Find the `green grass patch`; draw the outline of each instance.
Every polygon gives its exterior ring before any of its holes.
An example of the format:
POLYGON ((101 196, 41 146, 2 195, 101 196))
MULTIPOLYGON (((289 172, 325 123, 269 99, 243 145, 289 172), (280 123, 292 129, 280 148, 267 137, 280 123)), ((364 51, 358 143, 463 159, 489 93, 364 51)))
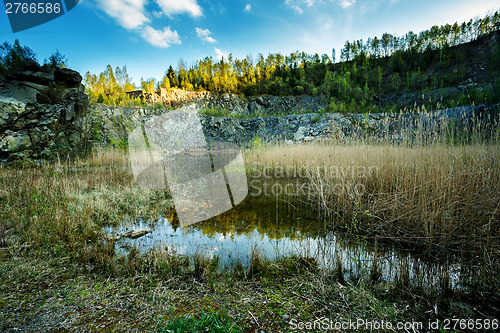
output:
POLYGON ((242 332, 240 328, 229 318, 216 313, 203 313, 196 316, 190 316, 178 318, 169 323, 163 327, 159 328, 156 332, 167 333, 184 333, 195 332, 224 333, 222 332, 233 333, 242 332))

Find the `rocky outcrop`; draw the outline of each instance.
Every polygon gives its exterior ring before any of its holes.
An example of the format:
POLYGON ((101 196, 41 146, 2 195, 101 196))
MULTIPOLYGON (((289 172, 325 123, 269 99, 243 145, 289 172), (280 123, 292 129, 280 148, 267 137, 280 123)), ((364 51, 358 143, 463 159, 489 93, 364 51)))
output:
POLYGON ((304 95, 298 96, 274 96, 266 95, 250 97, 247 98, 243 96, 225 93, 224 94, 207 92, 191 92, 178 89, 174 89, 166 90, 162 89, 157 92, 156 100, 160 100, 165 104, 175 109, 189 105, 195 105, 198 110, 205 109, 219 109, 228 110, 230 115, 247 116, 267 116, 303 113, 313 113, 323 111, 327 109, 328 105, 327 101, 321 97, 317 96, 304 95))
MULTIPOLYGON (((412 141, 427 142, 434 139, 445 130, 469 129, 475 126, 485 133, 489 131, 495 131, 498 125, 498 117, 499 105, 479 105, 461 107, 425 113, 410 114, 406 113, 392 114, 385 113, 369 114, 347 114, 325 113, 296 114, 279 117, 255 117, 243 119, 227 117, 216 117, 204 115, 198 115, 208 142, 232 142, 244 147, 251 145, 256 137, 263 142, 306 142, 324 139, 331 139, 343 142, 347 142, 361 138, 376 141, 384 141, 396 143, 412 141)), ((96 129, 101 139, 98 143, 105 145, 121 143, 125 146, 130 132, 143 121, 168 110, 140 108, 124 108, 102 105, 96 105, 93 109, 96 129)), ((197 112, 196 106, 192 105, 182 109, 188 112, 197 112)))
POLYGON ((301 114, 278 117, 261 117, 242 119, 222 117, 199 116, 208 142, 231 142, 244 146, 250 145, 257 136, 261 142, 283 142, 288 143, 316 141, 326 139, 344 143, 360 139, 376 142, 389 142, 393 143, 410 142, 417 142, 428 143, 443 135, 443 131, 456 131, 481 132, 491 137, 491 133, 498 128, 498 117, 499 105, 489 106, 480 105, 476 106, 461 107, 425 113, 410 114, 406 113, 392 114, 387 113, 365 114, 341 114, 335 113, 313 114, 301 114))
POLYGON ((5 161, 28 158, 41 159, 50 159, 58 157, 81 155, 90 150, 90 119, 88 115, 89 105, 88 98, 85 94, 80 74, 72 70, 64 68, 53 68, 47 65, 41 67, 35 63, 31 63, 26 66, 25 71, 6 74, 0 77, 0 159, 5 161))

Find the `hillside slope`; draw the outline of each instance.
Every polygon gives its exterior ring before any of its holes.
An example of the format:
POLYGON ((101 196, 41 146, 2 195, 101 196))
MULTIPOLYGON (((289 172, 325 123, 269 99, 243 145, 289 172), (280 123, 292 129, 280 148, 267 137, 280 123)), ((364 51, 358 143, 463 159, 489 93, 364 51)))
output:
POLYGON ((134 90, 134 96, 139 98, 146 104, 159 103, 169 108, 175 108, 194 103, 200 109, 210 109, 209 113, 214 115, 253 116, 279 115, 316 112, 321 111, 362 113, 369 112, 411 110, 422 108, 429 110, 483 103, 491 104, 500 102, 500 46, 500 32, 496 31, 471 42, 436 51, 430 50, 420 54, 408 52, 397 52, 389 57, 369 60, 364 66, 355 60, 335 65, 331 64, 323 69, 325 78, 321 85, 316 88, 313 95, 302 95, 290 96, 268 95, 247 96, 227 93, 185 91, 177 88, 165 89, 160 88, 154 92, 143 90, 134 90), (370 88, 373 74, 373 67, 380 71, 381 78, 379 87, 370 88))

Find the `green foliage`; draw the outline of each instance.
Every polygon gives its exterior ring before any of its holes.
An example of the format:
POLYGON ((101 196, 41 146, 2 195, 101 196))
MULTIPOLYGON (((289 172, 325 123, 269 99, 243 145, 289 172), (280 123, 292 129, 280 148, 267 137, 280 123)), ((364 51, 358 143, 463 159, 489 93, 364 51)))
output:
POLYGON ((128 139, 126 137, 122 137, 119 141, 113 142, 111 144, 116 146, 119 149, 126 152, 127 150, 128 152, 128 139))
POLYGON ((489 68, 491 73, 494 73, 500 71, 500 46, 496 44, 491 54, 489 61, 489 68))
POLYGON ((8 72, 17 71, 21 70, 24 63, 29 60, 34 61, 38 63, 35 52, 28 47, 21 45, 17 38, 12 46, 9 42, 4 42, 0 47, 0 73, 4 72, 8 72))
POLYGON ((123 66, 122 68, 118 67, 114 70, 108 65, 105 71, 97 75, 87 72, 84 77, 84 81, 87 93, 92 103, 102 103, 120 106, 139 106, 143 104, 141 100, 140 101, 126 93, 135 90, 127 71, 127 67, 123 66))
POLYGON ((297 51, 286 56, 279 53, 269 54, 266 58, 260 53, 255 60, 248 56, 244 60, 234 59, 232 55, 217 62, 210 57, 205 58, 188 69, 181 60, 177 70, 170 66, 162 82, 168 81, 168 86, 191 90, 190 87, 216 92, 242 93, 246 95, 266 94, 281 95, 291 95, 314 94, 334 95, 343 98, 369 98, 366 93, 398 91, 402 88, 410 90, 419 88, 420 71, 416 67, 426 67, 433 62, 438 62, 442 70, 447 70, 449 66, 463 65, 463 55, 451 50, 452 46, 468 42, 492 32, 500 16, 496 13, 463 24, 436 26, 416 34, 411 31, 400 37, 385 33, 381 38, 375 37, 367 40, 347 41, 341 51, 342 65, 338 66, 325 54, 320 57, 317 53, 312 55, 297 51), (391 72, 391 80, 384 80, 385 72, 391 72), (336 81, 338 88, 336 92, 330 81, 336 81), (333 78, 329 71, 336 74, 333 78), (359 93, 358 86, 364 93, 359 93))
POLYGON ((314 123, 318 122, 321 118, 321 117, 320 115, 316 115, 311 118, 311 122, 314 123))
POLYGON ((257 135, 256 135, 251 142, 250 147, 255 148, 260 147, 262 144, 262 142, 259 136, 257 135))
POLYGON ((236 326, 228 317, 224 317, 217 313, 201 313, 203 314, 193 317, 186 317, 178 318, 156 331, 163 333, 186 333, 193 332, 228 333, 234 333, 241 332, 241 329, 236 326))
POLYGON ((102 93, 99 93, 99 95, 96 101, 98 103, 104 103, 104 97, 102 93))
POLYGON ((48 64, 54 68, 57 67, 62 68, 66 68, 67 66, 68 59, 57 50, 49 57, 49 58, 45 60, 45 64, 48 64))
MULTIPOLYGON (((241 60, 230 55, 217 61, 208 56, 189 67, 181 58, 176 69, 171 64, 161 80, 156 83, 154 79, 140 80, 145 98, 140 102, 129 97, 126 92, 134 89, 125 68, 112 70, 111 66, 98 76, 87 73, 85 80, 87 89, 92 101, 96 101, 102 92, 104 103, 127 106, 141 105, 150 100, 157 102, 151 96, 161 89, 177 88, 192 91, 209 91, 217 93, 234 93, 248 96, 265 94, 280 95, 320 95, 330 102, 329 112, 376 112, 380 110, 392 112, 412 108, 434 109, 440 101, 433 95, 430 102, 423 99, 412 105, 393 104, 384 97, 390 94, 412 93, 421 91, 428 92, 459 85, 467 79, 468 66, 463 52, 455 46, 475 40, 493 32, 500 19, 497 12, 462 24, 435 26, 416 34, 411 31, 399 38, 387 33, 366 40, 347 41, 340 53, 341 64, 327 55, 309 54, 297 51, 287 55, 272 53, 266 57, 259 53, 254 60, 250 55, 241 60)), ((466 103, 500 102, 497 74, 500 70, 500 47, 489 49, 489 72, 492 77, 492 87, 483 92, 476 92, 466 99, 446 92, 449 105, 457 106, 466 103)), ((211 108, 201 113, 216 116, 229 116, 227 111, 211 108)))
POLYGON ((200 110, 199 113, 202 114, 210 116, 221 117, 227 117, 229 116, 229 112, 226 110, 220 107, 214 107, 212 106, 211 108, 205 109, 200 110))
POLYGON ((152 107, 155 109, 164 109, 165 107, 163 103, 154 103, 152 107))

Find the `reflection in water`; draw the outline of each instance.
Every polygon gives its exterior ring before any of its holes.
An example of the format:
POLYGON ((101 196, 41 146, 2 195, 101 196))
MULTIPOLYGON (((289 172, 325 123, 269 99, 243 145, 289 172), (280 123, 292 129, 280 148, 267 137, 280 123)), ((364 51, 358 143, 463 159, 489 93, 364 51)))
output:
MULTIPOLYGON (((356 279, 376 274, 385 280, 395 280, 413 284, 426 290, 440 291, 444 288, 463 288, 475 268, 453 264, 440 264, 418 256, 413 253, 404 253, 393 248, 370 243, 349 240, 330 229, 316 210, 310 208, 315 206, 302 197, 288 193, 277 196, 271 194, 255 196, 251 194, 239 205, 233 209, 201 223, 182 227, 174 215, 153 221, 124 222, 119 228, 106 230, 111 235, 122 234, 131 229, 151 228, 152 232, 138 239, 122 239, 117 242, 117 251, 125 254, 131 248, 135 248, 144 253, 154 248, 165 248, 178 254, 192 256, 197 252, 205 254, 209 257, 218 256, 222 264, 229 265, 239 260, 243 265, 248 265, 254 248, 258 250, 260 256, 270 259, 293 255, 314 257, 320 266, 335 268, 341 262, 347 278, 356 279)), ((273 180, 274 184, 286 185, 291 182, 273 180)))
POLYGON ((151 228, 152 232, 138 239, 122 239, 118 244, 118 249, 123 248, 137 247, 140 251, 146 251, 155 247, 165 246, 179 254, 191 255, 197 252, 206 252, 209 256, 218 255, 222 262, 229 263, 236 259, 240 260, 244 264, 248 263, 252 250, 256 246, 262 256, 269 258, 296 253, 304 255, 318 251, 318 243, 325 238, 325 229, 318 221, 317 214, 305 207, 307 204, 291 197, 254 196, 250 195, 236 208, 203 222, 182 228, 174 213, 169 217, 163 217, 155 221, 125 222, 118 228, 108 230, 108 234, 122 234, 130 229, 151 228))

